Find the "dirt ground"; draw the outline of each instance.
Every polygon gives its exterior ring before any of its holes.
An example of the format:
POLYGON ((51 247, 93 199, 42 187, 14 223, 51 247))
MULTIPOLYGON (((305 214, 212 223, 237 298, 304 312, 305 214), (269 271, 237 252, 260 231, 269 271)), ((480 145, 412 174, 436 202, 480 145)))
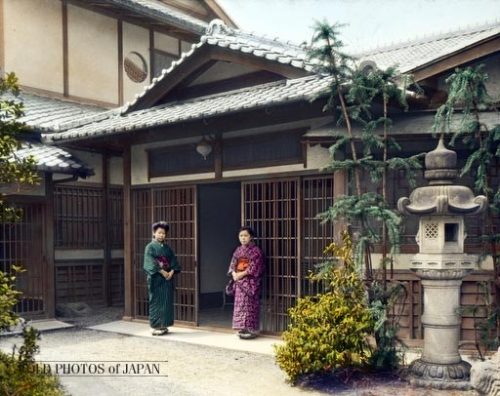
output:
MULTIPOLYGON (((81 375, 59 377, 69 395, 78 396, 93 394, 101 396, 160 395, 192 396, 197 395, 240 396, 253 395, 322 395, 326 394, 366 396, 430 396, 477 395, 476 391, 457 391, 416 388, 394 375, 378 375, 354 374, 348 383, 333 377, 313 377, 293 387, 285 381, 284 373, 276 366, 273 356, 184 343, 168 339, 168 335, 160 339, 129 336, 92 330, 85 327, 121 318, 121 310, 113 308, 105 310, 95 310, 88 317, 64 319, 75 324, 74 328, 51 331, 43 334, 39 343, 41 350, 38 361, 71 361, 104 362, 109 366, 113 362, 150 361, 159 363, 161 375, 139 376, 134 374, 103 376, 81 375)), ((0 349, 7 351, 15 344, 21 344, 21 337, 0 337, 0 349)))

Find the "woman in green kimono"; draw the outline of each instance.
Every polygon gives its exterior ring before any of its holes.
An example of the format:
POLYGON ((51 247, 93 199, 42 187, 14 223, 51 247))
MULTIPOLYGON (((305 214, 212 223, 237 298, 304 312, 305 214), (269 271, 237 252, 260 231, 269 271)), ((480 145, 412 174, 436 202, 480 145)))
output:
POLYGON ((153 240, 146 246, 144 256, 144 263, 143 267, 147 275, 150 326, 153 330, 153 335, 162 335, 168 333, 168 326, 173 325, 174 319, 174 307, 173 300, 174 296, 173 275, 179 273, 181 268, 173 251, 165 242, 166 237, 169 230, 169 225, 165 222, 158 222, 153 224, 152 228, 153 232, 153 240))

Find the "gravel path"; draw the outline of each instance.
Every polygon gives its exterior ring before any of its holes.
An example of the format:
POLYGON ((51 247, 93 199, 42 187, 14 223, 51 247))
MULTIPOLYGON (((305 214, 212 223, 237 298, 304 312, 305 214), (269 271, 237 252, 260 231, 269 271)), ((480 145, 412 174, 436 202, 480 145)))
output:
MULTIPOLYGON (((282 373, 275 365, 272 357, 268 356, 195 345, 170 341, 127 336, 82 329, 69 329, 44 333, 39 344, 41 348, 39 361, 77 361, 87 360, 95 362, 110 361, 122 362, 127 361, 153 361, 159 363, 161 376, 140 377, 136 375, 103 377, 97 376, 61 377, 61 381, 72 396, 89 395, 169 395, 287 395, 322 394, 318 392, 307 392, 297 388, 293 388, 286 384, 282 373)), ((21 343, 19 336, 0 340, 0 347, 8 350, 12 342, 21 343)))
MULTIPOLYGON (((173 395, 179 396, 210 395, 227 396, 268 395, 319 395, 328 394, 358 396, 384 396, 388 395, 401 396, 435 396, 476 395, 475 392, 440 391, 415 388, 397 379, 358 381, 355 388, 348 388, 339 383, 335 384, 328 380, 316 381, 314 385, 316 389, 293 387, 286 383, 284 375, 276 365, 272 356, 191 344, 168 340, 168 335, 160 339, 129 336, 86 329, 85 327, 121 318, 121 309, 95 310, 90 317, 70 319, 76 327, 43 333, 39 343, 41 350, 38 360, 44 362, 54 361, 60 363, 64 361, 76 362, 87 360, 86 369, 90 369, 90 362, 102 365, 106 373, 119 362, 121 374, 125 363, 132 361, 138 363, 146 361, 154 362, 160 373, 140 377, 137 373, 104 376, 100 375, 61 376, 61 381, 68 393, 73 396, 94 395, 102 396, 173 395)), ((9 337, 0 337, 0 349, 9 351, 14 343, 20 345, 23 341, 18 335, 9 337)), ((129 366, 138 369, 137 364, 129 364, 129 366)))

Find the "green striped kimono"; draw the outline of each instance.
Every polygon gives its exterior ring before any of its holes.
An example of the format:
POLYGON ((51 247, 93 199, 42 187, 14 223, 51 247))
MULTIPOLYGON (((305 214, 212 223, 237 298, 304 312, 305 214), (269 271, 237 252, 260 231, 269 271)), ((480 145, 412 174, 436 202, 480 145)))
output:
POLYGON ((173 251, 166 243, 161 243, 154 240, 146 246, 144 256, 144 263, 143 267, 147 275, 150 326, 154 329, 163 329, 173 324, 174 320, 174 306, 173 302, 174 296, 173 278, 167 280, 161 275, 159 262, 167 260, 170 264, 170 268, 174 270, 175 274, 179 273, 181 268, 173 251))

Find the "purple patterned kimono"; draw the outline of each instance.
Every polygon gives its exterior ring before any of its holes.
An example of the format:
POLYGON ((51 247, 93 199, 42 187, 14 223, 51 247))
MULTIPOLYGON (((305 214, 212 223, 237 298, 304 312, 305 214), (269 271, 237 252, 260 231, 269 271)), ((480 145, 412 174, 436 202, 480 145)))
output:
POLYGON ((248 246, 240 246, 234 251, 228 272, 229 276, 235 270, 239 259, 248 259, 248 275, 235 283, 233 320, 232 327, 238 330, 246 329, 255 331, 259 331, 259 304, 261 281, 264 271, 264 258, 262 250, 251 241, 248 246))

